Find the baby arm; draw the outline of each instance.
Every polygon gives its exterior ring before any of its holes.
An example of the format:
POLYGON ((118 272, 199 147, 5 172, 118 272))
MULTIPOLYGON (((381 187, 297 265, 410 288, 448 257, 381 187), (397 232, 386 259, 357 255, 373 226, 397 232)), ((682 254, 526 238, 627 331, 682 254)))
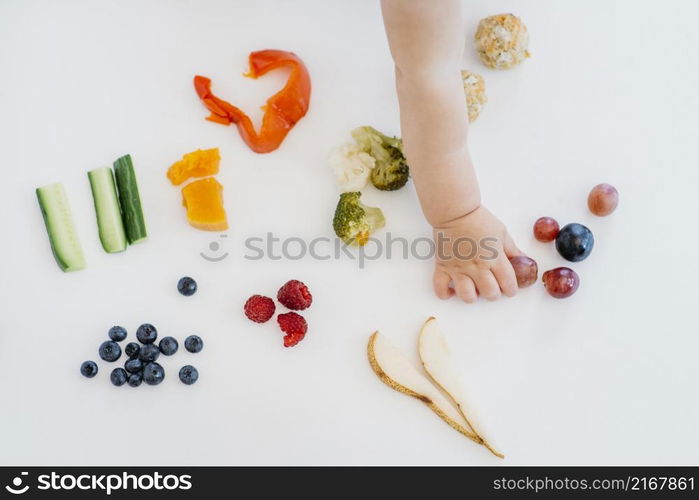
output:
POLYGON ((441 298, 447 298, 455 293, 466 302, 474 302, 479 294, 493 301, 502 295, 513 296, 517 290, 516 277, 507 257, 520 254, 501 222, 482 205, 478 183, 467 145, 468 118, 460 69, 465 38, 459 0, 382 0, 382 10, 390 48, 395 63, 396 85, 400 108, 401 131, 406 155, 423 212, 433 228, 437 252, 434 276, 435 293, 441 298), (473 242, 480 246, 486 237, 495 251, 473 252, 473 242))

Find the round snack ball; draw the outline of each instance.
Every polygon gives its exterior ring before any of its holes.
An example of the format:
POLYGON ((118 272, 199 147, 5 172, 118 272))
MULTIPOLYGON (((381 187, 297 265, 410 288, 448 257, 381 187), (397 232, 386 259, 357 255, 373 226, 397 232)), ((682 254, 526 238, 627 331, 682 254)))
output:
POLYGON ((462 70, 461 75, 465 93, 468 111, 469 122, 474 122, 478 117, 483 107, 487 101, 487 97, 485 93, 485 83, 482 76, 467 70, 462 70))
POLYGON ((520 19, 512 14, 498 14, 481 20, 475 35, 475 41, 479 57, 486 66, 496 69, 508 69, 514 67, 530 56, 528 50, 529 38, 526 26, 522 23, 520 19))

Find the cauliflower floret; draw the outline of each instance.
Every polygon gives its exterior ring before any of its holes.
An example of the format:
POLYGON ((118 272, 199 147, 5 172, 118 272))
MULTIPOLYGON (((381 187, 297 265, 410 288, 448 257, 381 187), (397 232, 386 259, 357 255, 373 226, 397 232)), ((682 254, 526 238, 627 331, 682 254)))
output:
POLYGON ((329 164, 333 171, 336 177, 338 186, 341 192, 352 192, 359 191, 365 187, 376 162, 373 157, 359 148, 356 144, 346 143, 332 150, 329 156, 329 164))
POLYGON ((520 63, 531 55, 528 51, 529 37, 527 29, 519 18, 511 14, 500 14, 488 17, 480 21, 475 37, 476 45, 479 57, 487 66, 496 69, 508 69, 520 63))
POLYGON ((462 70, 461 73, 463 83, 466 96, 469 120, 471 122, 475 121, 479 115, 483 107, 487 101, 487 97, 485 93, 485 83, 482 76, 467 70, 462 70))

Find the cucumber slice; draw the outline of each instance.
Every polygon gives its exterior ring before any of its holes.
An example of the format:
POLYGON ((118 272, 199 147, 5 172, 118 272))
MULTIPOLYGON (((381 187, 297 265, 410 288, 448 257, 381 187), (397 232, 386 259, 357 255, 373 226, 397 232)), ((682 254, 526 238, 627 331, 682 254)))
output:
POLYGON ((113 173, 109 167, 104 167, 91 170, 88 173, 96 214, 100 240, 104 249, 108 253, 113 253, 125 251, 127 247, 126 236, 121 214, 113 173))
POLYGON ((138 187, 132 162, 130 155, 126 155, 117 159, 114 163, 114 170, 125 231, 129 243, 132 244, 143 241, 147 238, 147 234, 139 193, 138 187))
POLYGON ((74 224, 67 196, 62 184, 57 183, 35 189, 45 223, 53 254, 60 268, 65 272, 76 271, 85 268, 85 259, 74 224))

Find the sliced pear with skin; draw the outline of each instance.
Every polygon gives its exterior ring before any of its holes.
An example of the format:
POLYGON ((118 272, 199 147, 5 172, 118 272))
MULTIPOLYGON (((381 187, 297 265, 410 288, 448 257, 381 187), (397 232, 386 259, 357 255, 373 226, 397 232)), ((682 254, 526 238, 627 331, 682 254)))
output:
POLYGON ((456 405, 462 417, 467 423, 470 430, 482 440, 482 444, 498 457, 504 458, 503 454, 496 450, 489 442, 480 429, 474 426, 473 417, 466 404, 465 391, 454 367, 450 349, 445 337, 435 318, 430 316, 423 326, 420 333, 418 343, 418 350, 424 369, 436 384, 446 392, 456 405))
POLYGON ((397 391, 420 400, 424 403, 443 420, 453 428, 478 444, 483 444, 482 439, 469 430, 466 422, 463 417, 442 393, 394 346, 382 335, 377 331, 370 337, 367 351, 370 365, 380 380, 393 389, 397 391))

